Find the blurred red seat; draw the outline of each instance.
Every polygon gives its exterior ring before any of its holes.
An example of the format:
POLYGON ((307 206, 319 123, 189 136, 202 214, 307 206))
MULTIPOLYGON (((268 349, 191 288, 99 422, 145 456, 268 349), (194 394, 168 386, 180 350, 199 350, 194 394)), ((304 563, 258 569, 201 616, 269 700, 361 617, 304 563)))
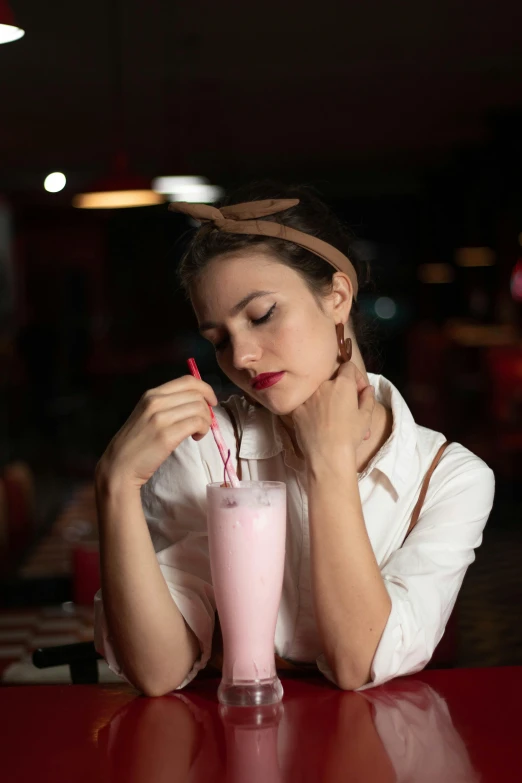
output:
POLYGON ((8 464, 4 468, 2 476, 7 514, 7 544, 9 557, 19 555, 29 543, 34 529, 35 514, 34 501, 34 479, 30 467, 24 462, 19 461, 8 464))
POLYGON ((496 421, 511 424, 516 422, 522 426, 522 348, 515 346, 495 346, 487 349, 485 357, 489 375, 490 393, 490 411, 496 421))
POLYGON ((83 606, 92 606, 96 592, 100 589, 100 570, 99 547, 97 541, 86 542, 77 543, 73 548, 72 553, 73 587, 73 600, 75 604, 83 606))
POLYGON ((488 348, 485 353, 485 364, 489 386, 488 404, 491 421, 491 429, 490 436, 492 443, 491 460, 493 469, 505 475, 512 475, 518 472, 518 466, 513 458, 517 455, 522 457, 522 347, 516 346, 496 346, 488 348))

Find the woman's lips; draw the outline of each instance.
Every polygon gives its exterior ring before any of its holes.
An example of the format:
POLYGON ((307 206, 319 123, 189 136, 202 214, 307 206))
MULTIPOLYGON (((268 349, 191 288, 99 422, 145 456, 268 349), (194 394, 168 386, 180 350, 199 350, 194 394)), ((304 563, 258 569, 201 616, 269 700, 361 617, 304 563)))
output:
POLYGON ((284 371, 282 372, 266 375, 258 381, 253 384, 253 388, 256 390, 262 390, 271 386, 278 382, 284 375, 284 371))

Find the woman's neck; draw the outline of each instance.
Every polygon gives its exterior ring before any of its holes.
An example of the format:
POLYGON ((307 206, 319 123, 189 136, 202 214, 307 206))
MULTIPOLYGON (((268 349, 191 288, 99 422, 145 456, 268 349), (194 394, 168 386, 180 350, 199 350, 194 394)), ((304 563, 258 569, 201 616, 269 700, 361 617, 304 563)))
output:
POLYGON ((298 458, 303 460, 304 456, 301 451, 298 445, 295 432, 295 428, 292 420, 291 415, 279 416, 282 425, 288 434, 290 438, 294 452, 298 458))

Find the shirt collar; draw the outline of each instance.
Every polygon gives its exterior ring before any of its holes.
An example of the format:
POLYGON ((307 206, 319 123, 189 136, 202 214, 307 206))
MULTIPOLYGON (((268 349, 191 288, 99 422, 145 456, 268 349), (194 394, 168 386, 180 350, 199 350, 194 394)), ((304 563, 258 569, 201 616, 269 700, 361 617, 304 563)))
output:
POLYGON ((279 432, 281 426, 279 418, 263 407, 248 403, 246 418, 244 422, 239 454, 240 458, 249 459, 263 459, 272 457, 281 452, 283 448, 283 444, 279 432))
MULTIPOLYGON (((369 381, 376 388, 376 399, 391 410, 393 414, 393 430, 387 441, 359 475, 360 479, 377 469, 388 477, 398 495, 406 485, 412 468, 412 458, 417 444, 417 433, 415 421, 404 399, 396 387, 382 375, 367 373, 369 381)), ((304 468, 304 462, 295 455, 289 435, 282 425, 279 418, 263 407, 249 404, 243 430, 239 455, 243 459, 263 459, 272 457, 283 451, 286 464, 299 470, 304 468)))
POLYGON ((387 476, 399 496, 407 485, 413 466, 413 457, 417 443, 417 427, 412 414, 406 402, 396 387, 386 378, 382 375, 367 373, 370 383, 376 388, 376 399, 384 405, 392 410, 393 418, 392 434, 362 472, 361 477, 368 475, 376 468, 387 476))

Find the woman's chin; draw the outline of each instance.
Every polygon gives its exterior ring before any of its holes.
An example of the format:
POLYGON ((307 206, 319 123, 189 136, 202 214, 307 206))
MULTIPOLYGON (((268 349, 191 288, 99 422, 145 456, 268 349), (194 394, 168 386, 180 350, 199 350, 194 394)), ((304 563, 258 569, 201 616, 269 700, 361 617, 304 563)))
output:
POLYGON ((271 392, 271 387, 264 393, 260 393, 258 398, 244 391, 244 395, 249 401, 265 408, 275 415, 282 416, 289 416, 301 405, 308 400, 310 396, 314 393, 315 388, 308 392, 301 390, 301 394, 293 393, 292 395, 291 390, 282 388, 276 392, 271 392))
POLYGON ((290 416, 299 406, 305 402, 308 397, 304 399, 295 399, 291 400, 275 399, 268 399, 261 404, 276 416, 290 416))
POLYGON ((265 400, 259 400, 254 398, 250 395, 244 394, 248 401, 264 408, 268 410, 275 415, 280 416, 290 415, 295 409, 296 405, 290 405, 284 401, 279 401, 274 399, 270 399, 267 394, 265 400))

